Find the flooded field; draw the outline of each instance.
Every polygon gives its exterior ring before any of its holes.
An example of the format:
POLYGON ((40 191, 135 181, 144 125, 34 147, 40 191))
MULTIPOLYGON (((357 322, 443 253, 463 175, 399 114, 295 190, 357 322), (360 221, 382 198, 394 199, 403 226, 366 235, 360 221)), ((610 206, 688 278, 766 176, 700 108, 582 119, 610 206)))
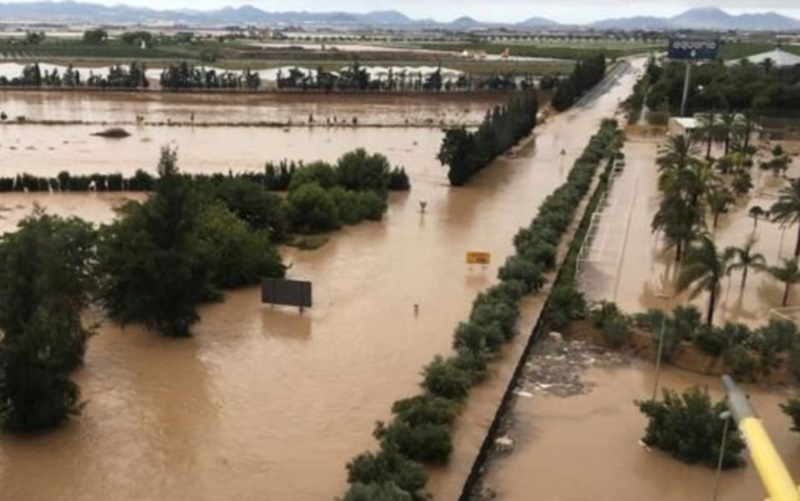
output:
MULTIPOLYGON (((399 96, 341 94, 331 95, 314 93, 304 94, 192 94, 149 92, 101 92, 91 91, 59 92, 37 91, 0 91, 0 110, 8 115, 10 122, 23 115, 27 121, 74 121, 94 123, 108 122, 112 123, 135 124, 138 115, 146 123, 180 123, 191 125, 193 115, 195 123, 307 123, 311 113, 317 125, 333 122, 351 124, 353 117, 357 117, 359 124, 392 125, 439 125, 442 119, 448 124, 477 125, 483 118, 487 109, 505 102, 508 96, 501 93, 473 95, 457 94, 399 96)), ((11 125, 0 122, 0 129, 11 125)), ((29 131, 25 133, 32 136, 36 133, 29 131)))
MULTIPOLYGON (((660 451, 643 449, 638 442, 644 434, 646 420, 632 401, 650 398, 653 385, 652 366, 638 367, 592 368, 581 377, 590 388, 589 393, 565 398, 537 393, 531 398, 516 398, 512 412, 514 452, 489 463, 486 485, 497 493, 497 500, 534 499, 548 501, 594 500, 599 501, 628 501, 645 500, 676 501, 714 499, 715 470, 702 466, 684 464, 660 451)), ((745 390, 791 472, 796 476, 800 468, 800 435, 790 431, 791 421, 777 406, 788 396, 782 393, 768 393, 756 387, 744 386, 745 390)), ((761 500, 766 496, 753 465, 749 462, 745 468, 722 472, 718 500, 761 500)), ((719 379, 702 377, 666 368, 662 371, 660 386, 680 391, 694 384, 706 386, 715 402, 724 396, 719 379)))
MULTIPOLYGON (((344 491, 346 460, 376 444, 370 433, 376 420, 387 418, 393 400, 415 393, 420 368, 435 354, 450 351, 453 328, 467 315, 474 296, 493 282, 498 268, 511 251, 514 232, 530 221, 542 200, 565 180, 567 170, 604 117, 612 115, 620 98, 627 96, 635 78, 627 72, 605 94, 537 129, 536 141, 511 158, 500 159, 465 188, 451 189, 435 157, 442 132, 428 129, 292 129, 287 133, 275 129, 175 128, 144 127, 124 142, 95 143, 87 127, 0 126, 0 172, 54 175, 62 169, 78 172, 154 169, 160 145, 171 142, 178 146, 181 168, 192 173, 260 168, 266 160, 334 158, 358 145, 387 155, 392 163, 405 166, 413 182, 411 194, 393 195, 385 221, 360 225, 337 232, 323 248, 310 252, 283 250, 292 277, 314 281, 314 308, 302 315, 292 309, 263 307, 257 288, 228 293, 225 302, 204 307, 193 338, 180 341, 162 339, 133 326, 123 330, 104 321, 89 346, 85 368, 76 375, 87 403, 83 415, 56 431, 38 437, 0 437, 0 499, 95 500, 282 500, 330 499, 344 491), (464 266, 464 252, 472 248, 492 252, 492 266, 482 269, 464 266), (419 213, 419 201, 429 204, 425 214, 419 213), (413 314, 414 303, 420 304, 419 317, 413 314)), ((446 469, 435 472, 430 487, 435 499, 456 499, 514 363, 513 350, 493 381, 478 389, 456 427, 454 459, 446 469)), ((112 207, 124 201, 118 196, 1 194, 0 231, 6 230, 37 201, 56 212, 102 221, 112 217, 112 207)), ((525 329, 531 325, 537 306, 533 302, 525 307, 525 329)))
MULTIPOLYGON (((631 313, 652 308, 672 307, 691 301, 686 293, 676 294, 674 283, 680 270, 674 260, 674 250, 665 250, 662 236, 652 233, 651 223, 661 200, 657 185, 658 174, 655 162, 659 140, 629 141, 625 149, 627 166, 622 174, 618 175, 609 196, 609 206, 602 217, 597 236, 587 263, 582 264, 582 287, 590 298, 616 301, 624 310, 631 313)), ((762 253, 770 266, 778 265, 780 257, 791 257, 797 237, 797 226, 783 228, 778 224, 761 220, 754 229, 754 222, 747 212, 756 204, 768 211, 786 181, 781 177, 754 168, 752 172, 755 186, 748 197, 744 197, 726 214, 722 214, 716 231, 709 216, 708 226, 720 251, 729 246, 741 247, 751 235, 757 238, 756 251, 762 253)), ((775 308, 780 308, 778 314, 785 314, 800 322, 800 308, 781 309, 784 285, 765 273, 750 272, 745 288, 741 289, 741 272, 737 271, 724 280, 722 294, 715 316, 715 322, 735 321, 755 326, 765 324, 775 308)), ((691 302, 705 312, 709 296, 704 293, 691 302)), ((800 307, 800 290, 789 297, 789 307, 800 307)), ((795 163, 788 172, 789 177, 800 175, 800 164, 795 163)))

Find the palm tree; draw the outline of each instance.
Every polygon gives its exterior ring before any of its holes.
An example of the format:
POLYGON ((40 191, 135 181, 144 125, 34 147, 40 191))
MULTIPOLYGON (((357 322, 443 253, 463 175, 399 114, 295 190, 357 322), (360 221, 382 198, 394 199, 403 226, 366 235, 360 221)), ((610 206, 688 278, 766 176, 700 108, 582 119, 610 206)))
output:
POLYGON ((697 145, 690 136, 680 135, 668 137, 667 143, 659 150, 659 155, 657 162, 660 171, 671 170, 682 170, 696 164, 701 163, 697 157, 699 151, 697 145))
POLYGON ((745 243, 744 247, 729 247, 724 251, 728 259, 733 259, 736 261, 728 265, 726 272, 729 274, 734 271, 741 269, 742 275, 741 290, 744 290, 748 274, 749 269, 756 271, 760 271, 766 268, 766 261, 764 257, 761 253, 755 253, 753 249, 756 239, 751 236, 745 243))
MULTIPOLYGON (((788 185, 783 187, 780 191, 779 198, 772 206, 769 212, 773 221, 781 223, 790 226, 800 221, 800 179, 791 179, 788 185)), ((796 244, 794 256, 796 257, 800 256, 800 225, 798 225, 798 236, 796 244)))
POLYGON ((721 114, 721 120, 719 124, 719 134, 723 141, 724 145, 724 155, 729 155, 731 140, 739 137, 742 135, 743 125, 735 113, 729 111, 721 114))
POLYGON ((786 284, 782 305, 784 308, 787 304, 791 285, 800 282, 800 269, 798 266, 798 259, 796 257, 792 259, 783 258, 782 266, 778 267, 769 267, 769 273, 776 279, 786 284))
POLYGON ((713 220, 713 229, 717 229, 719 216, 722 213, 727 212, 728 208, 735 200, 730 190, 724 187, 711 187, 706 193, 706 201, 714 217, 713 220))
POLYGON ((706 159, 710 161, 712 144, 718 139, 718 134, 719 130, 716 121, 716 115, 713 111, 700 115, 699 120, 699 127, 696 129, 695 138, 705 140, 706 142, 706 159))
POLYGON ((758 222, 759 218, 769 218, 769 212, 765 210, 761 207, 757 205, 752 207, 749 211, 749 216, 754 219, 754 232, 757 227, 758 222))
POLYGON ((708 234, 704 234, 697 242, 690 247, 686 254, 683 267, 677 281, 677 288, 679 292, 691 288, 690 297, 695 299, 702 291, 706 291, 710 294, 706 320, 708 325, 712 325, 717 299, 721 288, 720 284, 727 271, 727 264, 729 257, 725 252, 719 253, 715 244, 708 234))
POLYGON ((764 70, 765 74, 770 74, 772 70, 775 66, 775 62, 770 58, 767 58, 760 63, 764 70))

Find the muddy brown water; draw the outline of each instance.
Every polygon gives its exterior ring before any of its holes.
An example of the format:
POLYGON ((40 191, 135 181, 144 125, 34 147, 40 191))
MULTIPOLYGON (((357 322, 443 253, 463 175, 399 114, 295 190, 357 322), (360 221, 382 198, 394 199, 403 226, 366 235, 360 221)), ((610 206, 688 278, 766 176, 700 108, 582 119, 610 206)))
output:
MULTIPOLYGON (((353 117, 357 117, 360 124, 402 125, 406 123, 438 126, 443 119, 447 125, 457 124, 476 125, 482 120, 487 109, 502 104, 508 99, 508 95, 500 93, 468 94, 447 93, 435 95, 317 94, 192 94, 149 92, 84 92, 0 91, 0 112, 5 112, 11 122, 21 115, 30 121, 63 121, 135 123, 138 115, 144 122, 159 123, 169 122, 191 124, 193 115, 195 123, 255 123, 259 122, 280 123, 306 123, 312 114, 316 124, 325 124, 330 121, 351 123, 353 117)), ((36 135, 29 130, 25 135, 36 135)))
MULTIPOLYGON (((511 454, 491 462, 486 477, 486 485, 496 491, 498 500, 536 499, 546 501, 570 501, 577 500, 618 501, 659 500, 665 501, 712 500, 715 484, 715 471, 708 467, 684 464, 657 450, 647 451, 638 444, 646 426, 646 419, 632 402, 650 398, 653 386, 653 367, 645 363, 644 367, 592 368, 582 377, 594 386, 590 393, 566 398, 536 394, 531 398, 515 398, 513 415, 515 424, 511 434, 515 441, 515 449, 511 454)), ((778 406, 790 392, 765 392, 758 387, 743 386, 794 478, 800 474, 800 435, 790 431, 791 420, 780 411, 778 406)), ((718 500, 761 500, 767 496, 750 461, 745 468, 722 472, 718 500)), ((666 368, 659 379, 661 386, 681 391, 691 385, 706 386, 715 402, 723 397, 720 381, 666 368)))
MULTIPOLYGON (((83 128, 0 127, 1 173, 23 171, 50 176, 65 168, 73 172, 152 170, 161 144, 172 141, 179 147, 180 167, 189 172, 207 172, 260 167, 264 161, 285 158, 330 160, 359 145, 383 153, 409 171, 414 189, 408 194, 393 194, 384 222, 368 223, 338 231, 323 248, 308 253, 284 248, 284 259, 293 265, 288 276, 314 281, 314 307, 301 315, 294 309, 262 306, 257 288, 230 292, 223 303, 204 306, 191 340, 163 340, 134 326, 122 329, 103 320, 88 349, 85 368, 75 374, 87 404, 82 415, 57 430, 35 437, 0 437, 0 499, 93 500, 311 500, 332 498, 345 490, 345 462, 354 455, 376 445, 371 433, 375 420, 388 418, 392 401, 416 393, 420 368, 438 353, 449 353, 456 323, 467 317, 474 296, 494 282, 497 269, 512 250, 513 233, 530 221, 542 200, 565 180, 567 170, 604 117, 609 117, 634 82, 628 73, 608 93, 538 129, 535 143, 519 150, 515 157, 499 160, 464 189, 449 189, 444 171, 434 159, 442 133, 430 130, 326 130, 306 131, 143 128, 150 142, 109 143, 63 144, 63 138, 86 137, 83 128), (492 265, 484 269, 464 265, 464 252, 473 248, 492 252, 492 265), (38 148, 6 150, 9 140, 38 148), (419 212, 419 201, 428 202, 425 215, 419 212), (418 317, 412 312, 415 302, 421 306, 418 317)), ((497 370, 501 376, 476 391, 456 429, 456 451, 449 467, 435 472, 430 487, 436 499, 456 499, 512 368, 513 357, 497 370)), ((107 221, 126 195, 0 194, 0 231, 7 230, 37 202, 55 213, 80 215, 94 221, 107 221)), ((532 310, 525 309, 526 327, 533 324, 532 310)))

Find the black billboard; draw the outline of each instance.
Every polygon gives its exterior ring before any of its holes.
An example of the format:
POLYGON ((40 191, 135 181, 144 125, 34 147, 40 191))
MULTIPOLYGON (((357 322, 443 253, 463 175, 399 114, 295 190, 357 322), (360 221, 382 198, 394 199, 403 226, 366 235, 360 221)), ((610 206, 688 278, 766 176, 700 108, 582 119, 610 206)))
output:
POLYGON ((688 60, 692 61, 701 60, 715 60, 720 44, 720 40, 710 40, 670 39, 668 47, 668 58, 675 60, 688 60))
POLYGON ((301 307, 312 307, 312 286, 311 282, 271 278, 262 279, 262 303, 301 307))

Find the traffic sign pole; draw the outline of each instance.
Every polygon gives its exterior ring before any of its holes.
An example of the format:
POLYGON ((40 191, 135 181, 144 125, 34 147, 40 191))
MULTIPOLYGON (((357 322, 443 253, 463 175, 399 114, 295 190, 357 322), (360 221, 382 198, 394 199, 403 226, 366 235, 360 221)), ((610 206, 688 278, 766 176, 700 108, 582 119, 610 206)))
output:
POLYGON ((685 116, 685 111, 688 95, 691 73, 691 60, 686 60, 686 68, 684 85, 681 105, 680 114, 681 117, 685 116))

